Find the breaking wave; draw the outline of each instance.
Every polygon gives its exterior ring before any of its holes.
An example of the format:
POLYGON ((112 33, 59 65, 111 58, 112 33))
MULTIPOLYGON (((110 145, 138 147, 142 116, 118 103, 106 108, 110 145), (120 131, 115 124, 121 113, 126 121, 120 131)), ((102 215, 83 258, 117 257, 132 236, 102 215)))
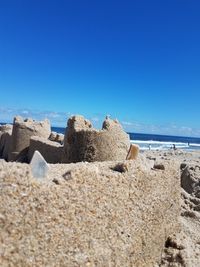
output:
POLYGON ((200 149, 200 144, 194 143, 175 142, 170 141, 164 142, 164 141, 146 140, 131 140, 131 144, 132 143, 139 145, 140 149, 143 150, 167 150, 176 148, 177 149, 191 150, 200 149))

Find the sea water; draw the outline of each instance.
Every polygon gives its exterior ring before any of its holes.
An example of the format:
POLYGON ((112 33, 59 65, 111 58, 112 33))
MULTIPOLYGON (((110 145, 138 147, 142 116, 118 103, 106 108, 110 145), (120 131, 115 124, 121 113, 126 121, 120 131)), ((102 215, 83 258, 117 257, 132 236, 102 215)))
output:
POLYGON ((129 133, 130 137, 132 143, 137 144, 139 145, 141 150, 149 150, 147 149, 156 150, 167 150, 175 148, 179 149, 188 150, 200 150, 200 138, 192 137, 173 136, 163 135, 143 134, 133 133, 129 133))
MULTIPOLYGON (((153 134, 133 133, 128 133, 130 137, 131 143, 133 143, 139 145, 141 151, 142 150, 168 150, 174 148, 181 149, 189 151, 196 150, 200 150, 200 138, 196 137, 189 137, 177 136, 161 135, 153 134)), ((59 133, 65 134, 65 132, 66 128, 60 127, 52 127, 51 130, 56 132, 59 133)), ((6 124, 0 122, 1 125, 6 124)))
MULTIPOLYGON (((148 149, 155 150, 168 150, 174 148, 181 149, 190 151, 195 150, 200 150, 200 138, 194 137, 171 136, 165 135, 145 134, 139 133, 128 133, 130 137, 132 143, 139 145, 140 149, 143 150, 150 150, 148 149)), ((52 131, 53 131, 64 134, 65 132, 65 128, 56 127, 52 127, 52 131)))

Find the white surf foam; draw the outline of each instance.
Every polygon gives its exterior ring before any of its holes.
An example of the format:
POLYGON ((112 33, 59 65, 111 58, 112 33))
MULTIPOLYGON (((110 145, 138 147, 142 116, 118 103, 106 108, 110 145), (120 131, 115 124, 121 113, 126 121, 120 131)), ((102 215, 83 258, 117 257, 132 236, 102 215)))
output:
MULTIPOLYGON (((150 150, 148 149, 155 150, 166 150, 171 149, 175 146, 178 149, 186 149, 193 145, 194 144, 190 144, 181 142, 160 141, 150 140, 146 141, 140 140, 131 140, 131 144, 132 143, 139 145, 140 149, 143 150, 150 150)), ((200 147, 200 144, 197 145, 200 147)), ((195 143, 194 146, 196 145, 195 143)))
POLYGON ((200 147, 200 144, 194 143, 190 143, 190 146, 200 147))

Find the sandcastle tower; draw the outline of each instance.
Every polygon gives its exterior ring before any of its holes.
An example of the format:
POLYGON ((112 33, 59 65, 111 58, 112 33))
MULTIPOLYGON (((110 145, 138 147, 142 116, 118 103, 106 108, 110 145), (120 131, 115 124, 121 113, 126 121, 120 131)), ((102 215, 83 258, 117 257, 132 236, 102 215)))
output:
POLYGON ((13 161, 18 159, 20 157, 27 154, 27 150, 29 146, 30 142, 30 138, 33 136, 37 136, 41 137, 48 138, 51 132, 50 126, 50 122, 48 120, 40 121, 42 122, 35 121, 31 119, 25 119, 25 121, 22 117, 18 116, 14 118, 13 124, 13 128, 12 132, 10 150, 9 157, 9 161, 13 161))
POLYGON ((82 116, 72 116, 68 121, 68 126, 65 134, 64 145, 64 150, 62 162, 65 163, 87 161, 87 162, 102 161, 121 160, 125 160, 130 146, 130 142, 129 135, 124 131, 122 127, 117 120, 112 120, 107 117, 103 123, 102 130, 98 130, 93 128, 91 123, 82 116))

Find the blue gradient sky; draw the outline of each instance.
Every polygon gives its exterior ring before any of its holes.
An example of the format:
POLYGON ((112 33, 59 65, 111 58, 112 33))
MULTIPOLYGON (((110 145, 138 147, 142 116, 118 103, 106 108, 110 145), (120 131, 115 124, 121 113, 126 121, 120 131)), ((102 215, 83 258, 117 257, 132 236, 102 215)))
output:
POLYGON ((200 15, 200 0, 169 0, 165 1, 155 0, 126 1, 62 0, 47 1, 39 0, 8 0, 0 2, 0 121, 10 121, 16 113, 37 118, 49 117, 54 125, 65 126, 67 117, 73 114, 82 114, 98 125, 106 114, 116 117, 122 122, 126 130, 136 132, 156 133, 200 136, 200 15))

